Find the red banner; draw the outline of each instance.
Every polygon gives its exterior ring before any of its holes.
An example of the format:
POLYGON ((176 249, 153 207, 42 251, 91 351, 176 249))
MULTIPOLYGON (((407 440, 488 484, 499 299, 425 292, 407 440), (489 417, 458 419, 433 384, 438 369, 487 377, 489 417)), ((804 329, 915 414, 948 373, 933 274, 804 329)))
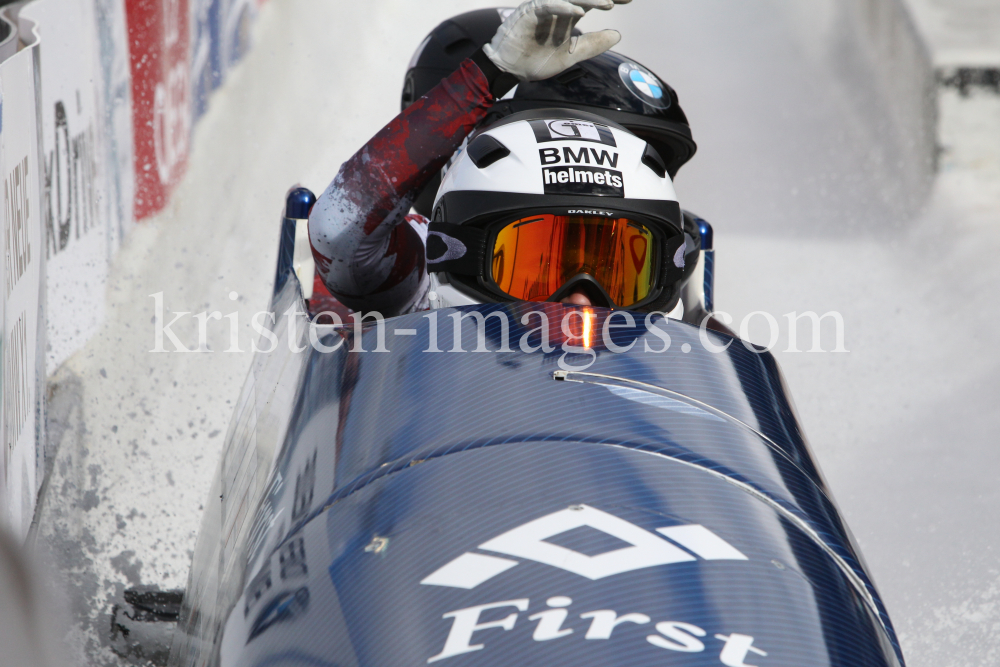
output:
POLYGON ((132 82, 132 95, 136 177, 134 211, 135 218, 139 220, 157 212, 165 206, 170 194, 184 172, 187 162, 191 125, 188 0, 126 0, 132 82))

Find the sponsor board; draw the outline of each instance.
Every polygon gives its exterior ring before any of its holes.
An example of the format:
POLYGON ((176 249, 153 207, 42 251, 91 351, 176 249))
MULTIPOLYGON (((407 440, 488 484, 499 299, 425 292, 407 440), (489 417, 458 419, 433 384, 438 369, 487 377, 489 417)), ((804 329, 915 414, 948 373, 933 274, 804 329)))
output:
POLYGON ((220 8, 221 0, 190 0, 193 42, 191 51, 192 55, 191 69, 194 119, 200 118, 207 109, 210 94, 222 84, 224 72, 220 49, 220 8))
POLYGON ((103 170, 113 171, 115 166, 104 151, 107 141, 98 110, 98 82, 102 79, 99 71, 96 20, 93 3, 58 0, 35 0, 22 13, 38 24, 42 43, 40 50, 42 165, 43 224, 46 283, 47 372, 51 373, 97 331, 103 317, 104 293, 109 257, 109 209, 118 209, 111 202, 103 170))
POLYGON ((220 26, 220 44, 219 49, 223 66, 227 72, 243 58, 250 48, 252 23, 256 14, 256 6, 252 0, 221 0, 221 10, 219 22, 220 26))
POLYGON ((191 74, 193 101, 193 117, 195 121, 206 112, 210 94, 224 82, 227 70, 238 62, 249 48, 250 28, 255 9, 251 0, 189 0, 193 41, 191 51, 191 74))
POLYGON ((126 4, 128 35, 130 44, 135 162, 135 188, 134 215, 138 221, 163 209, 186 167, 191 126, 188 8, 187 0, 137 0, 126 4))
POLYGON ((42 213, 39 177, 34 68, 35 48, 27 48, 0 64, 0 90, 4 102, 0 106, 0 176, 2 191, 4 246, 4 293, 2 355, 3 423, 3 479, 4 521, 21 538, 25 537, 34 512, 39 481, 39 456, 36 417, 38 411, 40 372, 39 356, 40 296, 42 265, 42 213))
POLYGON ((97 68, 100 76, 97 97, 98 118, 102 119, 100 145, 98 153, 104 160, 100 170, 106 192, 104 202, 107 209, 107 228, 109 252, 114 253, 133 224, 133 203, 135 186, 130 64, 124 3, 119 0, 95 0, 95 15, 97 46, 97 68))

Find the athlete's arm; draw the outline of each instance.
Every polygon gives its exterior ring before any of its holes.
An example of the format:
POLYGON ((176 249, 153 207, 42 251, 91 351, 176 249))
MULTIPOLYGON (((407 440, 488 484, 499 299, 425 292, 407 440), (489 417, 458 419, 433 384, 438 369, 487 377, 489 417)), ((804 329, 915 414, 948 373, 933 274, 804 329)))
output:
POLYGON ((341 167, 339 173, 315 204, 309 219, 310 238, 318 272, 331 293, 352 310, 377 311, 388 317, 416 310, 427 289, 424 243, 419 233, 406 220, 412 196, 437 172, 486 114, 492 103, 503 73, 479 55, 465 61, 459 69, 389 123, 341 167))

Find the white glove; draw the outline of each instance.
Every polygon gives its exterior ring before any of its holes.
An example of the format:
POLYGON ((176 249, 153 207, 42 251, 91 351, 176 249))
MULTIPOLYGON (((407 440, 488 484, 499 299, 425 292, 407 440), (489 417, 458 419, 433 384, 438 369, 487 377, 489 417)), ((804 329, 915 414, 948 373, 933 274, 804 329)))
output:
POLYGON ((632 0, 531 0, 521 4, 503 23, 491 43, 484 46, 484 52, 496 66, 524 81, 544 80, 563 72, 579 62, 595 57, 615 46, 622 37, 616 30, 605 30, 572 37, 572 30, 589 9, 611 10, 616 4, 627 4, 632 0))

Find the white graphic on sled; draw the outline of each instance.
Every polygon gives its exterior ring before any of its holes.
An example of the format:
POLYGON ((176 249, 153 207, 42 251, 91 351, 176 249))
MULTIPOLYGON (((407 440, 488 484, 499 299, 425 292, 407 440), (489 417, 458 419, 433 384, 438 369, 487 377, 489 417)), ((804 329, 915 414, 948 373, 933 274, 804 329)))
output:
MULTIPOLYGON (((698 524, 664 527, 656 530, 657 535, 620 518, 587 505, 576 505, 524 524, 480 545, 481 550, 545 564, 571 572, 591 580, 597 580, 618 574, 656 566, 695 561, 699 558, 706 560, 748 560, 745 555, 707 528, 698 524), (607 534, 630 545, 622 548, 591 556, 545 541, 580 527, 587 527, 607 534)), ((446 564, 422 580, 420 584, 467 589, 472 589, 521 563, 515 560, 468 551, 446 564)))

